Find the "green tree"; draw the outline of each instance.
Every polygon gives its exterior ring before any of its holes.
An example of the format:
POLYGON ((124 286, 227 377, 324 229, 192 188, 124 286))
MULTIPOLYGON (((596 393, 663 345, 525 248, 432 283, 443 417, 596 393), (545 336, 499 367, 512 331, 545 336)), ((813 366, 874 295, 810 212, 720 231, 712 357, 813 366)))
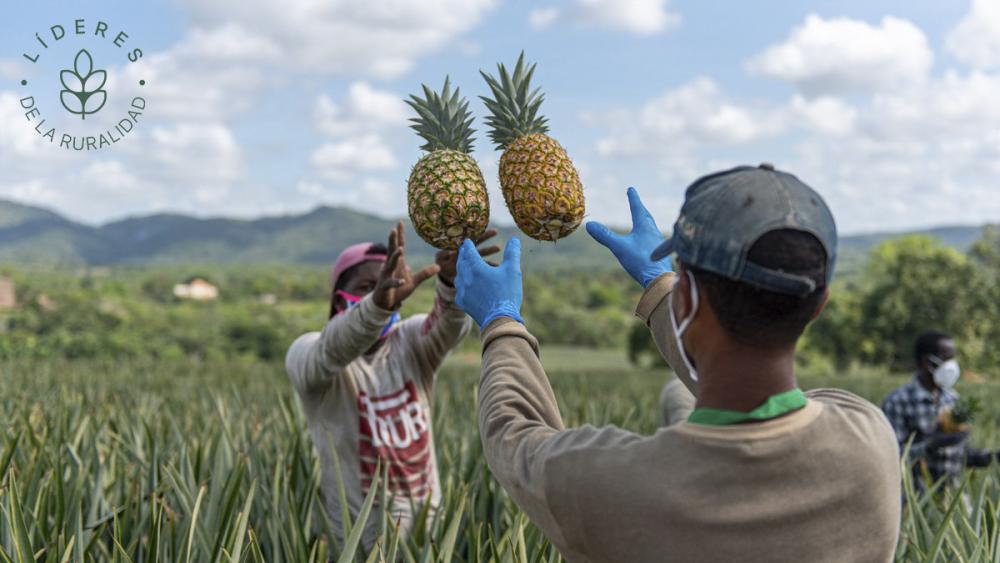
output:
POLYGON ((859 302, 861 315, 857 345, 862 360, 900 370, 912 367, 912 346, 917 335, 926 330, 939 330, 953 335, 959 342, 960 354, 974 364, 980 363, 982 335, 978 334, 984 312, 979 308, 986 285, 981 269, 968 257, 925 236, 909 236, 881 244, 872 253, 863 274, 863 292, 859 302))

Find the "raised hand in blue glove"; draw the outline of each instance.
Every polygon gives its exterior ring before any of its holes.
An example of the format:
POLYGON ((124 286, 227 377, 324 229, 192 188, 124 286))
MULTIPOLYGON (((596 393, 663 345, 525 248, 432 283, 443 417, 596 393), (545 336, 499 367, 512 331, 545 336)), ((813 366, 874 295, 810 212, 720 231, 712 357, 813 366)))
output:
POLYGON ((507 317, 523 323, 520 313, 522 298, 522 278, 520 268, 520 241, 516 238, 510 238, 506 244, 502 264, 496 267, 490 265, 483 261, 472 241, 466 239, 460 247, 455 281, 456 293, 456 304, 474 319, 481 328, 485 328, 493 320, 500 317, 507 317))
POLYGON ((619 261, 628 274, 645 287, 660 275, 672 271, 669 258, 653 261, 650 257, 653 250, 662 243, 664 239, 653 218, 642 203, 636 190, 630 186, 627 192, 633 223, 632 231, 627 235, 620 235, 613 232, 601 223, 591 221, 586 224, 586 230, 596 241, 608 248, 619 261))

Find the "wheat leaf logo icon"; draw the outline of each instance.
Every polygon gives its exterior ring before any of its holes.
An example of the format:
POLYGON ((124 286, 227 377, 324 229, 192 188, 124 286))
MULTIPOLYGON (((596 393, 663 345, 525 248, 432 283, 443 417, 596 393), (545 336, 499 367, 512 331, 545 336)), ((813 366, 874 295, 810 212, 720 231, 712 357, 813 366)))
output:
POLYGON ((62 70, 60 74, 61 82, 65 89, 60 92, 60 100, 66 110, 75 115, 80 115, 82 119, 101 110, 107 99, 107 92, 103 90, 107 77, 105 70, 94 70, 92 57, 86 49, 81 49, 77 54, 74 61, 74 68, 70 70, 62 70))

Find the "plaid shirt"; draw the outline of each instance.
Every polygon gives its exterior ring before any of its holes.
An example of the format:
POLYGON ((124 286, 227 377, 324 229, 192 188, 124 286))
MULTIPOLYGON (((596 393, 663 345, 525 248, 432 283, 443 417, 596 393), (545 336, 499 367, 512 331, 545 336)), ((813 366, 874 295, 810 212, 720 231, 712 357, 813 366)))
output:
POLYGON ((912 380, 894 391, 883 400, 882 409, 895 431, 901 452, 912 435, 913 441, 909 450, 910 459, 914 462, 915 476, 920 477, 919 462, 925 462, 929 473, 934 481, 944 477, 955 480, 967 465, 974 466, 988 465, 992 457, 991 453, 966 447, 965 442, 932 450, 928 446, 929 437, 938 430, 938 417, 941 410, 950 408, 958 401, 959 395, 951 390, 942 390, 937 393, 933 393, 924 388, 915 375, 912 380))

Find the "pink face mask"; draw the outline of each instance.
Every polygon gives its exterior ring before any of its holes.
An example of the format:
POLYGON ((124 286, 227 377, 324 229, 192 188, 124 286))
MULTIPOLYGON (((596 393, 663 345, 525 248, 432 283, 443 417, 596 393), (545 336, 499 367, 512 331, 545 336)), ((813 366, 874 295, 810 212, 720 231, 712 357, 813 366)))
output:
MULTIPOLYGON (((357 306, 363 298, 339 289, 336 294, 344 299, 347 304, 347 309, 344 310, 337 313, 339 315, 357 306)), ((395 324, 401 319, 398 311, 393 313, 380 334, 379 339, 382 340, 386 338, 395 324)))

